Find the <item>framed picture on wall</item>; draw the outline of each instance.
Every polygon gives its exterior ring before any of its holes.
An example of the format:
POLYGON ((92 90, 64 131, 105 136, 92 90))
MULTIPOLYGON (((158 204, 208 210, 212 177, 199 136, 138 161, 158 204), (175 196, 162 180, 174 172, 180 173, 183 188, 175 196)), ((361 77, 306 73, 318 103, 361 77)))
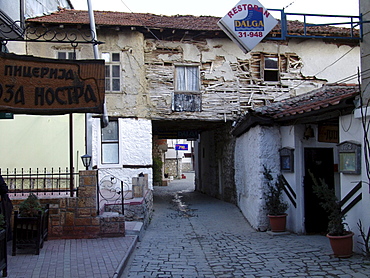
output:
POLYGON ((287 148, 282 148, 280 151, 280 162, 281 170, 287 172, 294 172, 294 149, 286 147, 287 148))
POLYGON ((355 174, 357 175, 361 173, 361 145, 354 142, 348 141, 341 143, 338 145, 339 161, 339 172, 346 174, 355 174))

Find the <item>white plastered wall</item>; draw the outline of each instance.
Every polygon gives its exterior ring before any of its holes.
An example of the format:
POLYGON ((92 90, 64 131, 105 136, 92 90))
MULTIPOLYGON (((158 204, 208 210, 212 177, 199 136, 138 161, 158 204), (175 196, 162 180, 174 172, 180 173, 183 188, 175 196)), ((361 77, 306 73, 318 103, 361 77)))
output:
MULTIPOLYGON (((96 118, 93 121, 93 144, 92 165, 96 165, 99 170, 99 180, 107 176, 113 176, 120 181, 122 181, 124 186, 124 190, 132 190, 132 178, 137 176, 141 173, 148 174, 148 181, 149 189, 153 189, 152 184, 152 130, 151 121, 146 119, 126 118, 118 118, 119 130, 119 164, 111 165, 101 164, 101 144, 100 119, 96 118)), ((120 190, 120 182, 115 186, 117 186, 116 190, 120 190)))
MULTIPOLYGON (((362 180, 362 189, 353 196, 345 205, 347 205, 356 197, 361 193, 362 195, 362 200, 353 207, 347 214, 345 220, 350 230, 355 233, 353 244, 356 252, 361 252, 361 244, 358 243, 362 241, 359 235, 358 225, 360 219, 365 229, 365 234, 370 226, 370 216, 369 212, 370 202, 370 192, 369 181, 366 174, 365 158, 363 138, 363 131, 361 121, 361 114, 359 108, 352 114, 340 117, 339 128, 340 126, 340 142, 351 141, 361 144, 361 175, 340 174, 341 196, 342 199, 362 180)), ((366 121, 370 121, 368 117, 366 121)))
POLYGON ((257 126, 252 128, 247 132, 237 138, 235 149, 235 180, 237 195, 237 203, 242 212, 253 228, 263 231, 268 229, 268 221, 266 212, 264 208, 264 201, 263 194, 265 185, 265 181, 263 175, 264 165, 270 170, 275 178, 280 171, 280 163, 278 154, 281 145, 279 127, 267 127, 257 126))
POLYGON ((282 141, 282 148, 289 148, 293 149, 294 163, 294 172, 281 172, 295 193, 296 199, 291 193, 293 200, 297 203, 295 208, 293 204, 285 195, 284 198, 288 203, 289 207, 287 211, 288 215, 287 220, 287 229, 294 232, 299 233, 304 233, 304 214, 303 181, 303 175, 304 175, 302 162, 304 158, 303 154, 302 141, 301 141, 304 130, 304 126, 281 126, 280 130, 282 141))

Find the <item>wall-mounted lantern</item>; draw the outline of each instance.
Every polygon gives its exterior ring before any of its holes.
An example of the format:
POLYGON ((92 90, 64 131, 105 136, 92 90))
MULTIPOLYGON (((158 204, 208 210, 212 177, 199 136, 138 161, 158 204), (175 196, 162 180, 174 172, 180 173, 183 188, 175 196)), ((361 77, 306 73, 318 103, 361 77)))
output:
POLYGON ((313 128, 309 125, 310 126, 307 126, 304 132, 304 136, 303 136, 305 140, 309 140, 307 139, 315 137, 313 128))

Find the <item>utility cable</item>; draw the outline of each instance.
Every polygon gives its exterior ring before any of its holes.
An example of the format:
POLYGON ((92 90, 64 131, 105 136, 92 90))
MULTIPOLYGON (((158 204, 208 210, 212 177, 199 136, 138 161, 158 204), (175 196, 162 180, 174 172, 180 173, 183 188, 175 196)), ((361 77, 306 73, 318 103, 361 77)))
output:
POLYGON ((292 2, 288 4, 288 5, 283 8, 285 10, 286 9, 295 3, 295 1, 292 1, 292 2))
MULTIPOLYGON (((351 48, 337 59, 328 65, 320 71, 317 73, 313 75, 316 76, 327 70, 327 69, 331 67, 342 59, 347 55, 354 49, 357 47, 355 46, 351 48)), ((170 51, 160 39, 153 33, 151 29, 144 24, 143 27, 147 29, 147 31, 151 33, 155 39, 156 40, 166 49, 170 51)), ((350 80, 356 77, 356 73, 347 77, 341 79, 339 82, 345 82, 350 80)), ((301 80, 303 81, 288 90, 291 91, 302 85, 304 83, 310 80, 301 80)), ((132 13, 134 13, 126 3, 122 0, 120 0, 123 5, 132 13)), ((284 7, 284 9, 288 8, 296 2, 296 0, 294 0, 284 7)), ((224 102, 228 102, 230 104, 223 96, 219 95, 219 93, 215 91, 215 92, 224 102)), ((195 73, 191 73, 200 81, 200 77, 198 74, 196 77, 195 73)), ((278 97, 283 94, 285 93, 281 93, 278 97)), ((135 59, 137 63, 139 62, 135 59)))
MULTIPOLYGON (((317 73, 312 76, 316 76, 323 72, 335 64, 342 59, 347 55, 354 49, 357 47, 355 46, 354 46, 340 57, 333 62, 317 73)), ((311 81, 309 80, 304 80, 295 86, 291 88, 290 87, 290 92, 291 91, 298 87, 304 83, 308 81, 311 81)))

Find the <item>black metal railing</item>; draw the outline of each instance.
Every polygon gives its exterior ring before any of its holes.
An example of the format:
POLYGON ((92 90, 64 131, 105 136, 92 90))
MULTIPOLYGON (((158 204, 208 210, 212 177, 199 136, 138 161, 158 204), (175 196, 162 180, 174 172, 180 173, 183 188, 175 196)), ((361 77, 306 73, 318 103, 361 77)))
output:
POLYGON ((124 201, 127 196, 130 192, 128 189, 127 185, 124 185, 123 181, 119 180, 118 178, 111 174, 102 174, 98 183, 97 193, 97 197, 98 215, 106 211, 113 212, 117 212, 124 215, 124 201))
POLYGON ((50 170, 37 168, 33 171, 30 167, 28 170, 23 168, 19 169, 0 169, 0 173, 8 186, 10 197, 28 195, 29 193, 33 193, 39 196, 42 195, 67 195, 74 196, 79 182, 79 177, 78 173, 70 172, 68 168, 63 169, 59 167, 57 170, 51 168, 50 170))

